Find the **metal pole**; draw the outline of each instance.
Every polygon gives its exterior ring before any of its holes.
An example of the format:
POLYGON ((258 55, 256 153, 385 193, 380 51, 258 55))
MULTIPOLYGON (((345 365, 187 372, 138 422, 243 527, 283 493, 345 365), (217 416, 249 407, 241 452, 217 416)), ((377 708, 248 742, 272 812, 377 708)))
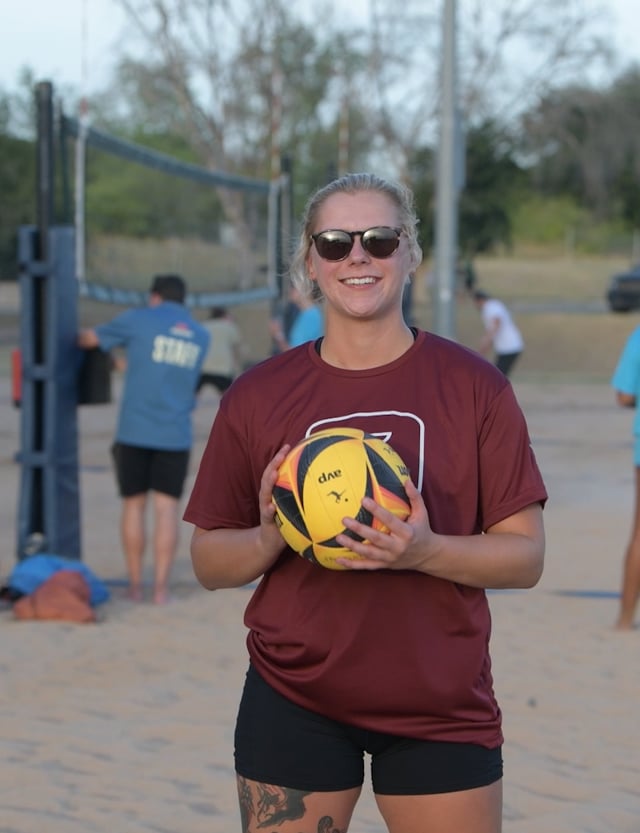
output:
POLYGON ((37 132, 37 225, 39 236, 39 258, 45 261, 47 257, 48 235, 49 228, 53 223, 54 162, 53 119, 53 90, 51 82, 39 82, 36 87, 37 132))
POLYGON ((455 304, 457 237, 458 158, 457 147, 461 134, 457 127, 456 38, 456 0, 444 0, 443 21, 441 99, 440 128, 437 167, 435 236, 434 325, 434 332, 451 339, 455 339, 455 304))
MULTIPOLYGON (((53 108, 53 88, 51 82, 39 82, 36 87, 37 137, 36 150, 37 191, 36 202, 37 229, 35 257, 41 262, 47 262, 49 255, 49 231, 54 221, 54 173, 53 108)), ((46 364, 48 339, 47 324, 48 281, 43 278, 34 282, 33 295, 32 320, 30 330, 32 341, 32 353, 34 366, 42 370, 46 364)), ((33 412, 31 446, 36 453, 45 453, 45 439, 46 387, 45 380, 42 375, 33 381, 33 412)), ((41 465, 34 468, 29 530, 32 538, 45 534, 45 505, 44 472, 41 465)), ((32 542, 28 542, 28 546, 37 546, 32 542)))

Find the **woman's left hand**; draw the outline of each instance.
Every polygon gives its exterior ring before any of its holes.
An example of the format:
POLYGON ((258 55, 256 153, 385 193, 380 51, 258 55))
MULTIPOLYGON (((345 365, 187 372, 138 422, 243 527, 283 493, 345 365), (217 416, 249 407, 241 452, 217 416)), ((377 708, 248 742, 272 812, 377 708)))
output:
POLYGON ((355 541, 347 535, 336 535, 337 542, 361 557, 357 559, 336 559, 341 566, 354 570, 399 569, 417 569, 422 567, 430 546, 435 544, 438 536, 431 529, 427 510, 421 494, 410 479, 403 484, 412 509, 409 516, 402 520, 370 498, 363 498, 362 506, 387 528, 385 532, 374 529, 349 517, 343 518, 345 527, 363 538, 363 541, 355 541))

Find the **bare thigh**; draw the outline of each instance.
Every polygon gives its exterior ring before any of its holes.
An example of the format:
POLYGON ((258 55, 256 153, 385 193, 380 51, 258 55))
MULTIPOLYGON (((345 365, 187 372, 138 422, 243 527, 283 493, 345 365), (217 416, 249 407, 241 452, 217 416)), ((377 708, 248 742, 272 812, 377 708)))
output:
POLYGON ((487 786, 462 791, 438 794, 404 796, 388 795, 376 795, 376 801, 390 833, 502 833, 502 781, 500 780, 487 786))
POLYGON ((342 791, 328 792, 308 792, 257 782, 237 775, 237 782, 243 833, 310 833, 346 833, 356 803, 361 791, 359 787, 342 791))

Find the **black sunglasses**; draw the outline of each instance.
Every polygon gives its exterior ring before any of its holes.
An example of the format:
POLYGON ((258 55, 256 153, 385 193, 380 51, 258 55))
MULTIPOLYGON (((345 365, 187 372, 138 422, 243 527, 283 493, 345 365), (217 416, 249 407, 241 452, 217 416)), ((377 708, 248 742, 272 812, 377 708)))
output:
POLYGON ((311 238, 315 244, 317 252, 324 260, 337 262, 346 259, 353 247, 356 236, 360 236, 362 248, 374 258, 381 259, 390 257, 398 248, 402 229, 385 226, 378 226, 361 231, 348 231, 337 229, 330 229, 311 235, 311 238))

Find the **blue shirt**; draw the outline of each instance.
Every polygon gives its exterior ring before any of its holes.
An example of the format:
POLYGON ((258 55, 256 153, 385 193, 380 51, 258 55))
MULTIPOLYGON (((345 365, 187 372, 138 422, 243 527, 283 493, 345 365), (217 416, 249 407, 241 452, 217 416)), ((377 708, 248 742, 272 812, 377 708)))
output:
POLYGON ((100 348, 106 352, 119 345, 126 349, 127 361, 122 398, 115 437, 118 442, 141 447, 169 450, 188 450, 192 444, 191 412, 195 406, 195 390, 210 338, 205 328, 191 317, 186 308, 178 303, 165 301, 156 306, 129 310, 117 316, 111 321, 96 328, 100 348))
MULTIPOLYGON (((640 326, 632 332, 627 341, 620 356, 611 381, 612 387, 619 392, 635 396, 640 403, 640 326)), ((640 410, 636 409, 633 428, 635 435, 640 435, 640 410)))
POLYGON ((322 336, 324 332, 324 323, 321 309, 314 305, 306 309, 301 310, 296 317, 291 329, 288 341, 290 347, 296 347, 308 341, 314 340, 322 336))

